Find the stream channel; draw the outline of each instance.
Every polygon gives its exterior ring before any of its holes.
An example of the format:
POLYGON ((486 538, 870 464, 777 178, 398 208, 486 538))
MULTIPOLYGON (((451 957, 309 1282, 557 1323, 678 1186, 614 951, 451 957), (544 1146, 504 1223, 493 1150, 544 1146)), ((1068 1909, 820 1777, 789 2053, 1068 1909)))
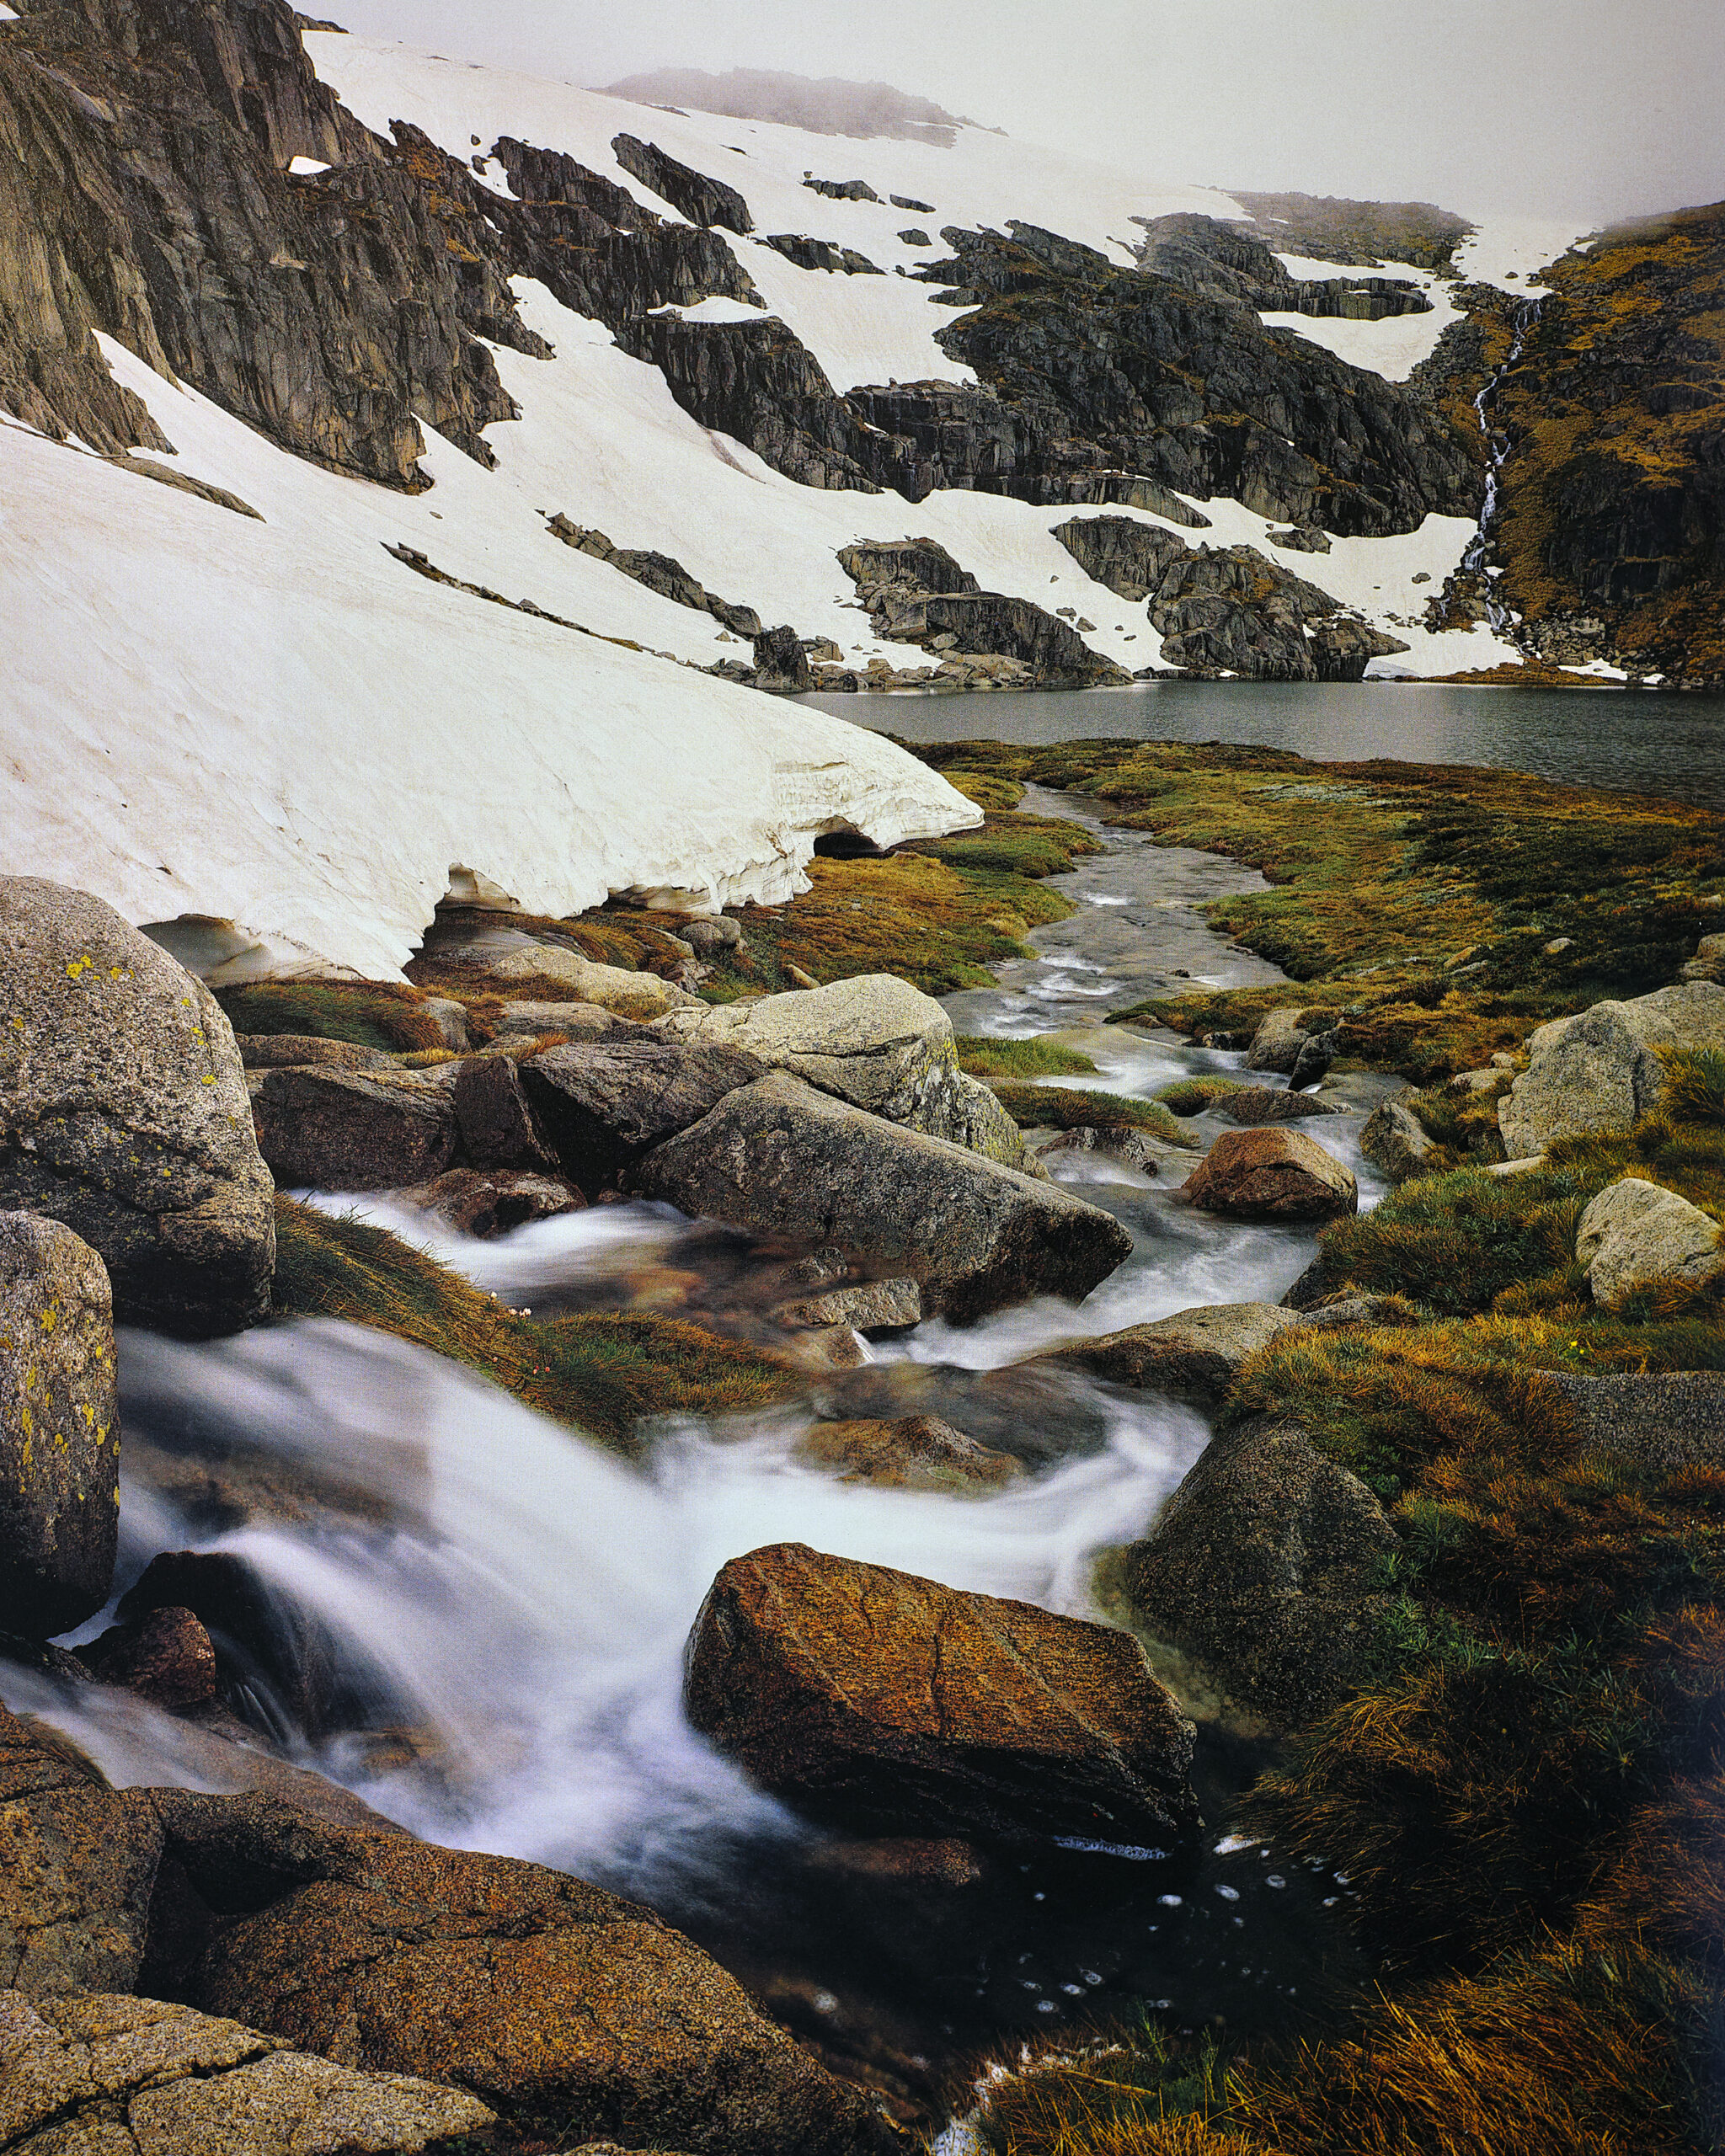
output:
MULTIPOLYGON (((124 1335, 120 1590, 161 1550, 231 1552, 268 1585, 288 1636, 322 1672, 315 1695, 223 1641, 227 1703, 278 1755, 323 1773, 429 1838, 548 1862, 654 1905, 724 1961, 794 2032, 925 2127, 959 2107, 978 2060, 1036 2036, 1152 2007, 1178 2027, 1281 2030, 1368 1977, 1339 1922, 1348 1881, 1210 1829, 1166 1851, 1046 1844, 968 1856, 958 1844, 926 1844, 927 1875, 905 1878, 871 1845, 814 1833, 752 1788, 681 1716, 684 1641, 713 1576, 730 1556, 784 1540, 1083 1615, 1095 1552, 1140 1535, 1207 1439, 1194 1410, 1023 1361, 1057 1338, 1109 1331, 1199 1304, 1279 1298, 1311 1257, 1311 1231, 1231 1224, 1171 1203, 1196 1153, 1172 1155, 1153 1178, 1094 1153, 1061 1151, 1049 1167, 1130 1227, 1135 1251, 1082 1305, 1027 1304, 962 1330, 932 1321, 873 1346, 865 1366, 815 1377, 805 1402, 725 1422, 664 1424, 638 1465, 579 1441, 461 1369, 380 1333, 329 1321, 297 1321, 209 1344, 124 1335), (811 1417, 937 1412, 1031 1470, 999 1494, 960 1497, 844 1483, 792 1456, 811 1417)), ((1109 830, 1108 848, 1059 880, 1077 910, 1031 938, 1038 955, 1001 966, 997 986, 947 999, 960 1033, 1070 1035, 1103 1074, 1076 1082, 1135 1095, 1241 1059, 1102 1019, 1184 975, 1219 986, 1282 978, 1205 926, 1204 902, 1263 883, 1236 862, 1109 830)), ((406 1232, 516 1308, 696 1310, 745 1282, 757 1257, 740 1238, 641 1203, 598 1207, 483 1243, 446 1235, 382 1198, 323 1198, 406 1232)), ((120 1783, 235 1789, 232 1750, 125 1693, 0 1667, 0 1696, 55 1722, 120 1783)), ((1348 1112, 1301 1124, 1354 1170, 1364 1206, 1382 1194, 1356 1142, 1381 1081, 1344 1078, 1322 1089, 1348 1112)), ((1199 1794, 1212 1822, 1262 1762, 1249 1741, 1203 1729, 1199 1794)), ((1025 807, 1095 824, 1087 801, 1033 790, 1025 807)), ((1199 1118, 1196 1145, 1227 1127, 1199 1118)))

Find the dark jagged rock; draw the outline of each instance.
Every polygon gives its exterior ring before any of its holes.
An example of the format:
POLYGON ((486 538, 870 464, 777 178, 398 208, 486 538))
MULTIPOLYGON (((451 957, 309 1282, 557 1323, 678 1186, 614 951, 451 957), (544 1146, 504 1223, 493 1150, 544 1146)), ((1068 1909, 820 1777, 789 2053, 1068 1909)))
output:
POLYGON ((879 203, 881 198, 868 183, 861 179, 838 181, 810 177, 804 179, 803 184, 818 194, 830 199, 867 201, 879 203))
POLYGON ((928 247, 933 244, 930 236, 921 228, 913 227, 901 229, 897 236, 901 243, 908 246, 928 247))
POLYGON ((552 517, 547 529, 567 545, 595 557, 676 603, 710 614, 733 633, 753 639, 762 632, 760 617, 754 609, 723 600, 710 593, 675 558, 650 550, 617 548, 603 532, 575 526, 565 515, 552 517))
POLYGON ((613 139, 611 147, 619 164, 696 225, 702 227, 721 226, 741 236, 753 232, 753 221, 743 196, 737 190, 679 162, 658 147, 622 132, 613 139))
POLYGON ((755 686, 777 692, 800 693, 813 686, 807 652, 791 626, 782 625, 756 636, 754 640, 755 686))
POLYGON ((935 205, 913 198, 892 194, 889 198, 891 205, 899 209, 928 215, 935 215, 935 205))
POLYGON ((756 1058, 735 1048, 654 1040, 570 1043, 545 1051, 521 1066, 524 1087, 563 1169, 589 1196, 610 1187, 649 1149, 702 1120, 730 1093, 759 1078, 766 1066, 756 1058))
MULTIPOLYGON (((1098 472, 1140 474, 1199 499, 1229 494, 1262 514, 1352 536, 1413 530, 1427 513, 1473 514, 1481 492, 1475 462, 1447 421, 1410 391, 1342 362, 1315 345, 1264 328, 1249 306, 1199 295, 1160 275, 1117 269, 1097 251, 1016 221, 1007 234, 944 229, 954 256, 918 273, 974 308, 937 334, 946 350, 971 365, 1012 416, 1005 430, 1023 438, 1013 474, 1022 485, 1034 471, 1092 474, 1092 491, 1070 499, 1106 499, 1093 483, 1098 472)), ((989 485, 999 467, 996 422, 970 483, 989 485)))
POLYGON ((743 440, 776 469, 802 483, 818 488, 879 492, 864 464, 874 453, 862 428, 805 345, 777 318, 721 323, 687 323, 672 314, 635 317, 617 328, 618 343, 633 356, 660 366, 677 403, 700 424, 743 440))
POLYGON ((1172 534, 1123 517, 1073 518, 1052 533, 1093 578, 1128 600, 1148 599, 1148 618, 1163 637, 1163 662, 1196 673, 1230 672, 1252 679, 1360 680, 1371 657, 1407 649, 1407 645, 1352 617, 1341 618, 1338 601, 1250 547, 1189 549, 1172 534))
POLYGON ((1167 279, 1199 296, 1263 312, 1293 312, 1315 318, 1335 317, 1375 321, 1395 315, 1431 312, 1431 303, 1419 287, 1406 280, 1366 276, 1354 279, 1302 280, 1295 278, 1262 241, 1242 232, 1237 223, 1225 223, 1196 213, 1178 213, 1151 220, 1137 218, 1146 235, 1135 250, 1140 269, 1167 279))
POLYGON ((858 251, 806 236, 785 233, 766 236, 763 243, 800 268, 851 275, 884 275, 879 266, 858 251))
POLYGON ((1121 670, 1091 650, 1071 626, 1027 600, 980 590, 975 579, 936 541, 921 537, 898 542, 860 542, 840 550, 839 559, 868 606, 878 636, 916 643, 933 652, 995 654, 1022 660, 1044 686, 1081 686, 1125 678, 1121 670))

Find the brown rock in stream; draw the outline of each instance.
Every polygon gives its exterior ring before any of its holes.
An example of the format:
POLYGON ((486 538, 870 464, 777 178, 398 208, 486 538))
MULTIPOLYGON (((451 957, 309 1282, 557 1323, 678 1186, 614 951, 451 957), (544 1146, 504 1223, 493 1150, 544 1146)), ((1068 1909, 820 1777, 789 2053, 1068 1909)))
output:
POLYGON ((819 1820, 861 1832, 1087 1837, 1123 1844, 1161 1839, 1197 1820, 1189 1779, 1194 1732, 1130 1636, 1015 1601, 958 1592, 913 1575, 784 1544, 731 1561, 718 1575, 694 1629, 685 1700, 692 1721, 772 1792, 819 1820))
POLYGON ((896 1488, 943 1492, 993 1491, 1022 1476, 1023 1465, 1010 1455, 980 1444, 940 1417, 931 1415, 909 1415, 891 1422, 873 1420, 818 1422, 798 1443, 796 1456, 812 1465, 841 1471, 842 1480, 896 1488))
POLYGON ((1350 1171, 1313 1139, 1300 1133, 1273 1129, 1255 1129, 1225 1133, 1177 1193, 1183 1201, 1203 1209, 1250 1219, 1284 1220, 1325 1219, 1358 1210, 1357 1183, 1350 1171))

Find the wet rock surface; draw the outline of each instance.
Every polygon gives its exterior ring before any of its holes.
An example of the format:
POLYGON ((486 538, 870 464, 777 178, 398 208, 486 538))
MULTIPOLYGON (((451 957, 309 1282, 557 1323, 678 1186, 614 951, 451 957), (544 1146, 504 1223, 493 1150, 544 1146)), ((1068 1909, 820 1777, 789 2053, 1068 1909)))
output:
POLYGON ((0 1212, 0 1630, 42 1640, 69 1629, 101 1608, 109 1592, 117 1543, 120 1428, 110 1290, 106 1269, 94 1251, 61 1223, 29 1214, 0 1212))
POLYGON ((882 1121, 780 1070, 729 1094, 706 1118, 644 1155, 635 1173, 642 1194, 665 1198, 686 1212, 762 1230, 798 1218, 810 1238, 844 1244, 878 1270, 917 1278, 927 1303, 956 1319, 969 1318, 1039 1292, 1081 1297, 1116 1267, 1132 1246, 1127 1232, 1100 1209, 959 1146, 882 1121))
POLYGON ((1298 1424, 1260 1417, 1214 1439, 1171 1498, 1146 1539, 1119 1553, 1119 1577, 1135 1622, 1148 1634, 1194 1657, 1229 1694, 1282 1727, 1298 1727, 1321 1715, 1348 1689, 1390 1601, 1381 1584, 1381 1561, 1397 1540, 1378 1502, 1355 1476, 1320 1455, 1298 1424))
POLYGON ((996 1490, 1017 1479, 1024 1471, 1019 1460, 980 1444, 937 1416, 905 1416, 895 1421, 829 1422, 814 1424, 799 1442, 796 1456, 813 1465, 840 1473, 842 1479, 893 1488, 934 1491, 996 1490))
POLYGON ((1358 1202, 1357 1185, 1350 1170, 1304 1133, 1273 1128, 1227 1132, 1219 1138, 1180 1190, 1183 1201, 1204 1209, 1246 1219, 1323 1219, 1355 1212, 1358 1202))
POLYGON ((685 1698, 692 1720, 766 1787, 814 1816, 860 1829, 1007 1835, 1102 1834, 1121 1842, 1164 1835, 1196 1819, 1188 1780, 1193 1734, 1127 1635, 1016 1603, 959 1593, 911 1575, 782 1544, 731 1561, 717 1577, 694 1632, 685 1698))
POLYGON ((0 993, 9 1022, 0 1032, 0 1206, 58 1219, 93 1249, 107 1267, 117 1312, 186 1333, 233 1330, 266 1311, 275 1252, 271 1183, 254 1134, 244 1076, 232 1029, 208 990, 164 952, 98 899, 38 878, 0 878, 0 993))
POLYGON ((399 2077, 363 2074, 289 2049, 281 2041, 178 2004, 87 1992, 44 2000, 0 1991, 0 2075, 8 2088, 0 2120, 5 2148, 31 2156, 345 2156, 363 2148, 371 2156, 418 2156, 491 2127, 495 2115, 459 2090, 399 2077))

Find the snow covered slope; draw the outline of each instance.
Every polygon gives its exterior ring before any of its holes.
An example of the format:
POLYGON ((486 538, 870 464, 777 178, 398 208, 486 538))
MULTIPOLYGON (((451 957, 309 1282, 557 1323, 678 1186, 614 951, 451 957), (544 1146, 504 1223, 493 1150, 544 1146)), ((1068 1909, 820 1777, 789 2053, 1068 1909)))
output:
MULTIPOLYGON (((491 348, 521 418, 489 426, 490 471, 423 425, 430 490, 414 496, 310 465, 104 338, 115 376, 142 398, 176 451, 136 455, 250 504, 253 518, 0 419, 0 598, 11 632, 5 687, 8 863, 93 889, 141 923, 200 915, 378 974, 405 958, 457 867, 486 876, 536 910, 566 913, 622 891, 698 906, 788 894, 821 831, 849 826, 883 842, 959 828, 975 812, 946 782, 868 731, 696 671, 750 651, 709 614, 673 603, 551 533, 554 516, 676 558, 714 595, 836 643, 852 665, 917 656, 877 638, 836 555, 851 542, 929 535, 991 589, 1081 618, 1087 643, 1130 670, 1156 664, 1161 648, 1142 612, 1090 579, 1050 533, 1069 512, 964 490, 925 499, 804 488, 682 410, 661 374, 529 279, 515 280, 521 316, 552 356, 491 348), (414 573, 406 549, 436 572, 539 611, 517 611, 414 573)), ((742 191, 756 232, 731 243, 763 298, 818 357, 836 387, 969 376, 934 340, 949 314, 931 286, 896 273, 933 259, 941 227, 1036 223, 1130 264, 1136 218, 1183 210, 1236 216, 1228 196, 1066 158, 969 127, 953 142, 839 140, 763 123, 659 109, 344 36, 310 35, 306 47, 325 78, 370 125, 409 120, 508 193, 489 147, 504 134, 570 154, 675 222, 678 214, 617 163, 611 138, 628 131, 742 191), (802 270, 763 242, 772 233, 806 234, 866 255, 882 275, 802 270), (865 180, 882 200, 830 199, 802 182, 865 180)), ((1390 670, 1440 673, 1498 662, 1510 648, 1485 631, 1429 635, 1417 617, 1472 534, 1465 519, 1430 516, 1416 533, 1335 542, 1327 557, 1290 564, 1411 645, 1390 670)), ((1432 346, 1450 314, 1449 311, 1373 323, 1289 318, 1284 326, 1397 380, 1432 346)), ((1226 499, 1205 503, 1207 544, 1267 546, 1267 519, 1226 499)), ((750 312, 715 299, 690 314, 750 312)))

